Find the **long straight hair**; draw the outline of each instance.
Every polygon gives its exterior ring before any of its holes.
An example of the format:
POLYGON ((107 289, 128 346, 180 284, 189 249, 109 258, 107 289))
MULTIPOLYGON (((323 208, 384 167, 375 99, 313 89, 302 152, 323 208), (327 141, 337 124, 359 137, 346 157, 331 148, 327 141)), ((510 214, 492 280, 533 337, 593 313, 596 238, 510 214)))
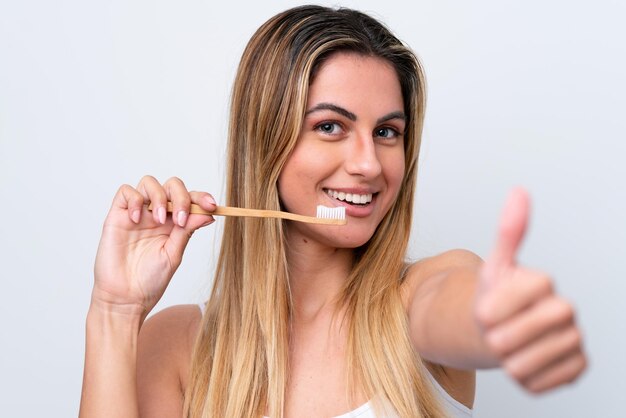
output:
MULTIPOLYGON (((249 208, 280 209, 277 183, 281 170, 295 146, 305 114, 308 90, 317 70, 324 61, 337 52, 352 52, 385 60, 395 68, 401 87, 407 121, 404 139, 406 171, 397 199, 369 241, 355 251, 355 264, 342 292, 340 305, 346 308, 346 320, 349 325, 348 348, 348 380, 361 386, 369 398, 384 399, 402 417, 438 417, 443 414, 428 380, 424 366, 409 340, 406 315, 400 295, 405 254, 410 234, 417 164, 425 105, 425 83, 422 68, 414 54, 375 19, 354 10, 304 6, 288 10, 273 17, 257 30, 244 51, 233 87, 229 133, 226 204, 249 208)), ((221 248, 212 291, 194 349, 190 380, 185 396, 185 415, 192 417, 259 417, 266 411, 273 417, 283 417, 288 376, 289 332, 291 306, 284 224, 281 220, 226 217, 221 248)), ((376 402, 376 409, 381 413, 385 405, 376 402)))

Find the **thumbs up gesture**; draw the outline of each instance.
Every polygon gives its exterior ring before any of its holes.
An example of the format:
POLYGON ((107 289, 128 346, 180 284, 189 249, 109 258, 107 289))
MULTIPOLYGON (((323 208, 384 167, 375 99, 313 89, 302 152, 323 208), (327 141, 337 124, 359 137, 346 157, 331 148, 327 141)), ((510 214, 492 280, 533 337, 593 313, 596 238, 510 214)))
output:
POLYGON ((525 268, 517 264, 516 257, 528 223, 530 207, 529 197, 523 189, 514 189, 507 200, 502 215, 495 247, 481 268, 474 308, 475 318, 482 332, 485 345, 499 360, 502 367, 518 382, 530 392, 539 393, 572 381, 586 368, 586 359, 582 349, 581 333, 575 322, 575 312, 571 304, 556 294, 550 277, 545 273, 525 268))

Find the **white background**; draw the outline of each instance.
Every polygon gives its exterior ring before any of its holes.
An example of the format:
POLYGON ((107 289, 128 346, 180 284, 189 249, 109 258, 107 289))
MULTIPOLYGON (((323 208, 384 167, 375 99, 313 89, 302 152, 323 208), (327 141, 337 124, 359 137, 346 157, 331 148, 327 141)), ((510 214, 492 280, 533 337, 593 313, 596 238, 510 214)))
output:
MULTIPOLYGON (((120 183, 134 184, 147 172, 163 181, 173 175, 181 177, 191 189, 207 190, 221 198, 229 92, 239 57, 252 32, 274 13, 299 3, 291 1, 265 1, 252 4, 200 1, 0 1, 0 417, 68 417, 77 415, 83 367, 84 321, 89 302, 93 262, 103 218, 120 183)), ((423 60, 429 80, 429 97, 411 254, 416 258, 457 247, 468 248, 485 257, 492 245, 499 212, 509 187, 524 184, 533 196, 533 220, 519 261, 554 274, 558 290, 576 303, 591 363, 588 371, 576 384, 541 397, 528 396, 500 371, 480 372, 475 413, 476 417, 619 417, 626 373, 624 317, 626 224, 625 113, 626 8, 623 1, 394 1, 347 1, 340 4, 368 11, 388 24, 423 60)), ((219 227, 196 233, 180 269, 158 307, 203 301, 208 292, 219 227)))

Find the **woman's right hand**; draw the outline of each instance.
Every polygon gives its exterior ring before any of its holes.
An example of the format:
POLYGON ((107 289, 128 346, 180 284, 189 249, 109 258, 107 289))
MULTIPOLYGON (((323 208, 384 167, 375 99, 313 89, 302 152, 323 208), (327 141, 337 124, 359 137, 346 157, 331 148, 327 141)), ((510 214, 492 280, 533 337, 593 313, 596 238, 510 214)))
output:
POLYGON ((115 196, 110 210, 105 221, 95 263, 95 278, 91 305, 113 312, 137 315, 143 320, 159 300, 181 262, 184 250, 191 236, 196 229, 214 223, 213 216, 190 214, 190 204, 194 203, 211 213, 216 207, 213 197, 205 192, 188 192, 182 181, 173 177, 162 185, 153 177, 144 176, 136 188, 126 185, 121 186, 115 196), (167 201, 173 202, 173 210, 170 216, 166 211, 167 201), (148 203, 152 203, 152 212, 147 209, 148 203))

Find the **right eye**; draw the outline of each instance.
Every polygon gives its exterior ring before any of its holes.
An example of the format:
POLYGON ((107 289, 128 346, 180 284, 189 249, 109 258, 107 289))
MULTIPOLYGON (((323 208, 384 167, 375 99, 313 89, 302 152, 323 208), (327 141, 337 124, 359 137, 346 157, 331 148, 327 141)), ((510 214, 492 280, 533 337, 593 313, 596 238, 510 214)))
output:
POLYGON ((315 126, 315 129, 325 134, 332 135, 338 134, 341 132, 342 128, 340 124, 335 122, 323 122, 315 126))

